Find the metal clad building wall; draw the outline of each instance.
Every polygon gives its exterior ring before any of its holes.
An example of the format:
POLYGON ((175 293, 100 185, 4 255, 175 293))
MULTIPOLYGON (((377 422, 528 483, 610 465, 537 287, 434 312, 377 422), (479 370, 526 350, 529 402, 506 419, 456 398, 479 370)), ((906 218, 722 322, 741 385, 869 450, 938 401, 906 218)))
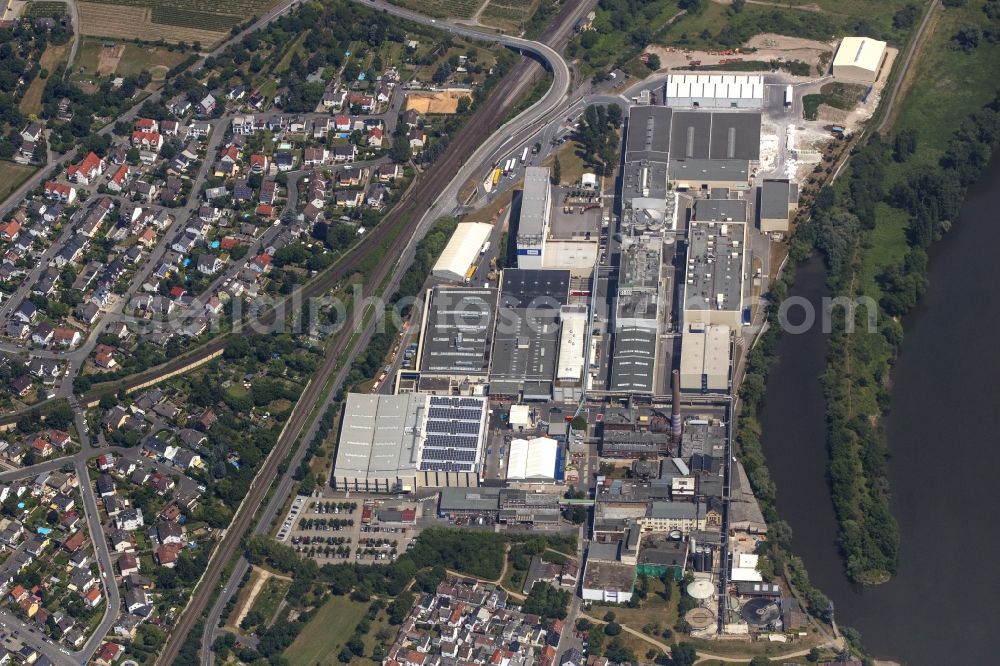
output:
POLYGON ((763 78, 757 75, 697 74, 669 75, 666 87, 666 105, 672 107, 731 108, 759 108, 763 106, 764 89, 763 78))

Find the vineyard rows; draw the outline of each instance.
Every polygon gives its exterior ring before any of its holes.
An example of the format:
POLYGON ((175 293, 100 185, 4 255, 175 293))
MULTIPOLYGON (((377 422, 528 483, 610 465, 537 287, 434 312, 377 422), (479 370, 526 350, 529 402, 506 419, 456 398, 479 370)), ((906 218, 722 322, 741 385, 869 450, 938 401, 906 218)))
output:
POLYGON ((151 41, 162 39, 169 42, 199 42, 206 47, 219 41, 229 31, 225 29, 212 30, 202 25, 196 27, 187 27, 158 23, 151 21, 151 9, 147 7, 119 5, 84 1, 78 3, 81 22, 81 34, 105 38, 140 39, 151 41))
POLYGON ((61 2, 43 1, 33 1, 28 4, 23 15, 30 17, 60 17, 67 14, 67 9, 65 3, 61 2))
POLYGON ((484 0, 390 0, 395 4, 429 15, 444 18, 448 17, 455 18, 471 18, 484 0))
POLYGON ((156 6, 152 8, 151 19, 153 23, 221 32, 230 30, 232 26, 242 21, 245 17, 237 15, 228 15, 170 7, 156 6))
MULTIPOLYGON (((89 0, 103 4, 151 8, 154 16, 164 17, 171 13, 196 12, 207 16, 215 14, 238 18, 242 20, 258 14, 261 8, 269 4, 267 0, 89 0)), ((214 30, 215 28, 205 24, 189 26, 201 29, 214 30)), ((154 17, 154 22, 158 22, 154 17)))

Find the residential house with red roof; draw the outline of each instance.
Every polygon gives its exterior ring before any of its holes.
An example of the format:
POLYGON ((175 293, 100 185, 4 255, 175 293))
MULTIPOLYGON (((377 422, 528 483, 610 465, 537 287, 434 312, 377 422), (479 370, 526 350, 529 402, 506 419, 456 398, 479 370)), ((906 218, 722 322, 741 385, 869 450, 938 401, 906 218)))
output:
POLYGON ((109 179, 108 185, 108 189, 115 192, 121 192, 127 183, 130 171, 130 168, 128 164, 124 164, 119 167, 109 179))
POLYGON ((76 198, 76 190, 72 187, 52 181, 47 181, 44 186, 44 194, 46 198, 64 203, 72 203, 76 198))
POLYGON ((14 220, 10 220, 0 228, 0 240, 7 241, 12 241, 16 240, 20 233, 21 225, 20 223, 14 220))
POLYGON ((134 131, 131 138, 131 142, 134 147, 145 150, 149 150, 157 152, 162 148, 163 142, 162 136, 159 132, 151 131, 134 131))
POLYGON ((89 152, 82 161, 77 164, 71 164, 67 169, 66 173, 67 179, 73 182, 84 185, 89 185, 100 175, 104 173, 105 167, 105 161, 93 152, 89 152))

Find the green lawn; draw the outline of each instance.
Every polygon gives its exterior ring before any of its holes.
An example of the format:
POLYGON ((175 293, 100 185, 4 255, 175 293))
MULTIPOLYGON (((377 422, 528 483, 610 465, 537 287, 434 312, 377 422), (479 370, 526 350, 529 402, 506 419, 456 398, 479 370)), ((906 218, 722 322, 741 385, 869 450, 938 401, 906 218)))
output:
POLYGON ((892 14, 913 0, 882 0, 875 2, 868 0, 783 0, 772 5, 746 4, 740 13, 733 12, 729 5, 708 1, 700 12, 687 14, 671 25, 664 35, 659 36, 658 43, 687 46, 694 48, 712 48, 722 45, 737 46, 757 33, 769 32, 825 41, 848 34, 861 34, 899 44, 905 36, 906 31, 893 28, 892 14), (813 11, 818 5, 823 11, 813 11))
POLYGON ((0 201, 4 200, 21 185, 36 171, 36 167, 25 165, 20 165, 12 162, 4 161, 0 161, 0 201))
POLYGON ((270 577, 265 583, 253 603, 252 610, 258 611, 265 620, 265 624, 269 625, 273 618, 291 583, 289 581, 274 577, 270 577))
POLYGON ((164 73, 184 60, 188 55, 177 49, 171 50, 161 47, 138 45, 126 42, 124 52, 115 71, 115 76, 126 76, 138 74, 145 69, 155 75, 164 73), (157 68, 163 68, 163 72, 157 72, 157 68))
MULTIPOLYGON (((957 120, 982 107, 996 94, 996 63, 1000 61, 1000 46, 983 40, 980 46, 970 54, 949 48, 948 43, 961 26, 986 22, 982 8, 985 0, 974 0, 959 8, 950 8, 943 11, 915 68, 913 82, 902 104, 893 129, 915 129, 919 137, 917 152, 903 165, 890 164, 885 184, 886 190, 915 164, 936 165, 956 128, 957 120)), ((899 260, 907 250, 905 232, 908 219, 904 213, 881 204, 878 208, 878 222, 863 258, 864 276, 868 293, 874 295, 879 293, 874 279, 885 267, 899 260)))
POLYGON ((318 664, 338 664, 337 656, 345 642, 349 639, 358 623, 367 610, 368 604, 351 601, 348 597, 335 596, 330 598, 315 614, 296 639, 282 654, 292 666, 314 666, 318 664))

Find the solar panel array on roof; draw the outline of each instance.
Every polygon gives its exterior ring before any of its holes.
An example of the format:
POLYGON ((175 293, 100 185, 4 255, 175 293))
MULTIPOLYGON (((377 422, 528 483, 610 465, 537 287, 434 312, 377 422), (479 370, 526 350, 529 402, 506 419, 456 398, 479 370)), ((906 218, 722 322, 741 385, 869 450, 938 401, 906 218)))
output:
POLYGON ((430 396, 425 427, 426 436, 421 449, 419 467, 420 471, 439 471, 472 472, 477 468, 484 431, 486 403, 484 399, 465 397, 430 396))

